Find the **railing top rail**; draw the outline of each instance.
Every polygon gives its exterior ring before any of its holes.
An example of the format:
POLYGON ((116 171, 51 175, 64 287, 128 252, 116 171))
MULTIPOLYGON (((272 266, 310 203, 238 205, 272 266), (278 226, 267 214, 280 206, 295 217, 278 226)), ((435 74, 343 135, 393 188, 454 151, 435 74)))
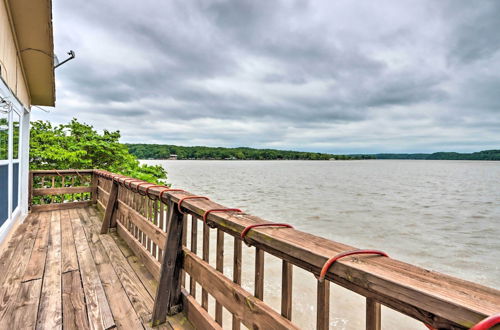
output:
MULTIPOLYGON (((486 317, 500 311, 500 291, 495 289, 422 268, 387 257, 359 256, 354 258, 347 258, 337 261, 326 274, 327 279, 364 296, 372 298, 391 308, 436 327, 453 323, 461 327, 470 327, 486 317)), ((255 228, 245 235, 246 242, 289 262, 318 276, 324 264, 329 258, 342 252, 354 249, 350 246, 290 228, 255 228)), ((210 213, 207 218, 210 224, 235 237, 239 237, 244 229, 251 225, 272 222, 244 213, 210 213)), ((210 200, 192 199, 182 202, 182 208, 194 215, 201 218, 208 210, 227 208, 210 200)), ((171 200, 176 204, 184 197, 194 195, 184 191, 167 191, 163 196, 163 201, 171 200)), ((95 169, 94 174, 122 183, 130 178, 95 169)), ((140 185, 140 181, 131 181, 130 186, 146 194, 147 187, 140 185)), ((159 198, 163 187, 151 187, 147 192, 151 195, 159 198)))
POLYGON ((75 173, 84 174, 91 174, 95 171, 92 169, 67 169, 63 170, 31 170, 30 172, 34 175, 49 175, 68 174, 77 174, 75 173))

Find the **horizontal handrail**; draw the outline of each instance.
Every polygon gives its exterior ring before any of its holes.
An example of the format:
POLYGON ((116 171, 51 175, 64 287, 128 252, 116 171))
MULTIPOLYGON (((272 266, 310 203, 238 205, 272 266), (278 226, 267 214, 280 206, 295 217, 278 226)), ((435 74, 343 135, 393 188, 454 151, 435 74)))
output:
POLYGON ((83 174, 93 174, 95 170, 89 169, 67 169, 63 170, 31 170, 30 172, 34 175, 50 175, 69 174, 78 174, 76 173, 83 174))
MULTIPOLYGON (((435 328, 468 328, 490 315, 498 313, 500 308, 500 291, 447 275, 425 269, 394 259, 369 256, 358 256, 355 261, 349 258, 339 260, 325 273, 325 278, 346 288, 423 322, 435 328)), ((247 233, 244 241, 287 262, 319 276, 324 265, 331 257, 343 252, 353 250, 354 247, 290 228, 269 228, 255 228, 247 233)), ((183 200, 182 209, 200 219, 209 211, 215 209, 227 209, 222 205, 205 199, 184 199, 194 194, 184 191, 167 191, 162 194, 165 189, 161 187, 149 187, 141 185, 141 181, 133 181, 129 178, 115 175, 105 171, 95 170, 94 175, 121 184, 128 180, 127 186, 143 195, 148 194, 158 199, 162 196, 162 202, 178 203, 183 200)), ((247 213, 210 213, 207 218, 208 224, 238 239, 246 227, 258 224, 273 223, 247 213)))

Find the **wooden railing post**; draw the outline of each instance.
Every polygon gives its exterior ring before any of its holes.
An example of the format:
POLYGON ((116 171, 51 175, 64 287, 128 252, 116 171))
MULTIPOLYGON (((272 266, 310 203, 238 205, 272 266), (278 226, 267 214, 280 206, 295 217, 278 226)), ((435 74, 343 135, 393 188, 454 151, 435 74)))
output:
POLYGON ((28 186, 28 209, 31 210, 31 208, 33 201, 33 187, 34 183, 33 176, 33 172, 31 171, 29 171, 28 186))
POLYGON ((117 206, 117 199, 119 186, 118 183, 113 181, 111 187, 107 204, 103 221, 100 234, 104 234, 108 233, 109 228, 112 227, 116 226, 116 220, 113 224, 113 215, 115 210, 117 206))
POLYGON ((92 193, 91 191, 92 197, 92 203, 95 204, 97 203, 97 197, 98 187, 97 189, 98 184, 98 180, 97 175, 94 170, 92 173, 92 177, 91 181, 92 193))
POLYGON ((153 309, 152 320, 152 325, 155 326, 165 322, 167 314, 172 315, 176 314, 182 311, 181 281, 181 273, 183 261, 182 241, 183 221, 183 216, 173 202, 170 199, 168 205, 167 236, 163 252, 160 274, 160 279, 158 285, 153 309))
POLYGON ((366 330, 380 330, 381 328, 381 305, 375 299, 371 298, 366 298, 366 330))

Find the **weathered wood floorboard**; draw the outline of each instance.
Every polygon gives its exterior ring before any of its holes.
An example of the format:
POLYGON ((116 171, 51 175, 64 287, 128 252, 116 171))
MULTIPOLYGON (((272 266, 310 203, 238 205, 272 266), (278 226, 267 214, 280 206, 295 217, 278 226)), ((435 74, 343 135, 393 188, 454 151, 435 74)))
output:
POLYGON ((62 273, 79 269, 78 261, 75 247, 72 227, 71 222, 72 217, 69 213, 75 210, 61 210, 61 229, 62 251, 62 273))
MULTIPOLYGON (((95 263, 103 286, 113 315, 117 328, 123 328, 141 329, 142 325, 140 319, 133 307, 113 267, 97 232, 85 222, 85 217, 79 218, 85 225, 83 226, 91 252, 94 258, 95 263)), ((71 210, 72 217, 79 217, 77 210, 71 210)))
MULTIPOLYGON (((151 329, 150 322, 153 305, 153 297, 157 284, 152 275, 121 239, 114 233, 100 235, 99 231, 102 223, 102 216, 93 208, 76 208, 65 210, 55 210, 31 213, 17 229, 0 253, 0 325, 0 329, 107 329, 115 327, 119 329, 151 329)), ((168 318, 168 322, 153 329, 192 329, 183 313, 168 318)))
POLYGON ((83 329, 89 329, 87 313, 85 304, 83 288, 81 281, 80 272, 78 271, 70 271, 62 274, 62 293, 63 315, 63 321, 64 329, 78 330, 83 329))
POLYGON ((93 258, 79 218, 73 218, 71 221, 73 229, 75 242, 79 263, 81 276, 87 304, 87 308, 90 325, 97 329, 108 329, 116 325, 115 324, 111 310, 106 298, 106 296, 93 258))
POLYGON ((9 328, 13 322, 14 312, 16 306, 17 298, 21 285, 21 280, 25 269, 30 257, 39 226, 39 220, 37 216, 31 218, 31 221, 26 228, 26 231, 21 241, 17 246, 12 256, 13 259, 9 266, 2 275, 6 277, 0 290, 0 329, 9 328))
POLYGON ((61 280, 61 243, 60 220, 60 211, 51 212, 50 235, 46 261, 41 297, 40 301, 36 329, 62 329, 62 309, 61 280))

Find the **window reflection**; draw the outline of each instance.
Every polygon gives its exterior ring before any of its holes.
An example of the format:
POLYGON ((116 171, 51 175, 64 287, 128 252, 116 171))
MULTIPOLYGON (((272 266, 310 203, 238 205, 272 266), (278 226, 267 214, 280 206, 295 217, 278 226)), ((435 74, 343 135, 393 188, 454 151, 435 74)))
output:
POLYGON ((0 160, 7 160, 8 158, 8 114, 2 113, 0 111, 0 160))
POLYGON ((14 110, 13 115, 13 159, 18 159, 19 157, 19 145, 20 121, 20 117, 14 110))

